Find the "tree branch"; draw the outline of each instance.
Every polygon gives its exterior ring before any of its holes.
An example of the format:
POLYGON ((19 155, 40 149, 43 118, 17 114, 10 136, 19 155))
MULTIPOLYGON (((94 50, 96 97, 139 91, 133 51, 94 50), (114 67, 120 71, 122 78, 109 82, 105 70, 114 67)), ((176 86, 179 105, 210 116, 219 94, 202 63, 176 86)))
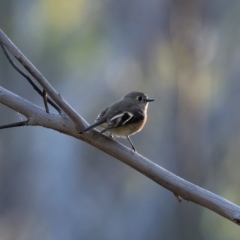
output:
POLYGON ((188 201, 198 204, 211 210, 237 224, 240 225, 240 207, 217 195, 185 180, 177 176, 137 153, 135 153, 130 149, 95 130, 92 131, 83 135, 79 135, 76 129, 76 124, 82 128, 85 122, 60 96, 52 87, 41 74, 29 61, 14 45, 0 29, 0 40, 8 49, 24 66, 38 81, 51 98, 60 106, 67 115, 62 115, 51 113, 48 114, 41 108, 21 97, 1 87, 0 88, 0 103, 1 103, 18 112, 19 112, 27 117, 28 121, 26 125, 31 126, 41 126, 55 130, 86 142, 114 157, 133 168, 168 190, 188 201))

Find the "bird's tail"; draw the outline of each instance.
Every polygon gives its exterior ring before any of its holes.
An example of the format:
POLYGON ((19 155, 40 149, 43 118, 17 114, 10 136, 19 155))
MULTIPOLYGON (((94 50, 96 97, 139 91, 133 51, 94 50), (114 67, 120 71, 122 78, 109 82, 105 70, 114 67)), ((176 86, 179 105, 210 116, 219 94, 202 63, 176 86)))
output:
POLYGON ((81 131, 80 130, 79 134, 84 134, 82 133, 87 132, 100 125, 104 123, 106 121, 98 121, 93 124, 85 128, 81 131))

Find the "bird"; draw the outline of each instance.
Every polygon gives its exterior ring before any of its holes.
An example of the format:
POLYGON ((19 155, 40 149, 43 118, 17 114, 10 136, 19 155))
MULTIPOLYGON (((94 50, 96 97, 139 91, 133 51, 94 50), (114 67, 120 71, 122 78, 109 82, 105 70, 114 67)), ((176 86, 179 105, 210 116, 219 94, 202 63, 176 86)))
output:
POLYGON ((150 102, 154 101, 154 99, 151 99, 144 93, 136 91, 133 91, 126 94, 120 99, 108 107, 98 115, 94 123, 80 131, 79 134, 82 134, 91 130, 96 127, 99 127, 103 129, 101 133, 108 131, 110 132, 110 137, 114 139, 113 135, 117 137, 127 138, 131 145, 134 152, 136 152, 136 149, 131 141, 130 136, 142 130, 147 120, 147 112, 148 106, 150 102))

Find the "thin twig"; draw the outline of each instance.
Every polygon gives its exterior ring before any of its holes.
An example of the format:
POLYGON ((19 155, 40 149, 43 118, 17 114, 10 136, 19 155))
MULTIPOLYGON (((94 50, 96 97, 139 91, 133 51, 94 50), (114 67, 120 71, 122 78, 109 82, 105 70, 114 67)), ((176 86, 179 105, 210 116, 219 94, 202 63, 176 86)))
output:
POLYGON ((0 129, 13 128, 14 127, 27 126, 28 124, 28 120, 24 120, 26 121, 22 121, 20 122, 14 123, 3 125, 0 126, 0 129))
POLYGON ((47 103, 45 102, 47 102, 61 114, 62 112, 62 110, 50 99, 45 95, 44 96, 44 91, 41 91, 40 89, 33 81, 30 77, 30 76, 25 73, 18 67, 9 54, 7 50, 4 45, 0 42, 0 44, 2 48, 5 55, 9 61, 12 66, 13 66, 16 71, 20 73, 23 77, 27 79, 27 80, 34 89, 39 95, 43 97, 44 101, 44 103, 47 113, 49 110, 47 111, 48 107, 48 105, 46 108, 47 103))

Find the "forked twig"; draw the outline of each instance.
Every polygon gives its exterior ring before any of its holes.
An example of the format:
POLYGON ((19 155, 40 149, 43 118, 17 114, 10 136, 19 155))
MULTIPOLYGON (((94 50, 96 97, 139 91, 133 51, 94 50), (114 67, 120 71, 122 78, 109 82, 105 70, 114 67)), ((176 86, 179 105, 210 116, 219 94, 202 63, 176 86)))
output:
POLYGON ((5 55, 9 61, 12 66, 13 66, 15 70, 21 74, 30 84, 39 95, 43 97, 45 108, 47 113, 49 113, 49 109, 47 103, 48 103, 59 112, 60 115, 62 112, 62 110, 49 98, 48 98, 45 90, 41 91, 41 90, 33 81, 30 77, 29 75, 28 75, 19 68, 13 60, 7 50, 4 45, 0 42, 0 44, 2 48, 5 55))
MULTIPOLYGON (((51 85, 39 70, 28 60, 20 50, 16 47, 2 30, 0 27, 0 41, 6 48, 19 62, 28 72, 28 73, 32 75, 38 83, 47 93, 54 102, 55 103, 61 108, 62 112, 64 112, 60 115, 63 116, 67 115, 74 123, 76 127, 77 131, 79 131, 85 127, 86 127, 87 123, 61 96, 51 85)), ((1 96, 1 91, 0 94, 1 96)))

